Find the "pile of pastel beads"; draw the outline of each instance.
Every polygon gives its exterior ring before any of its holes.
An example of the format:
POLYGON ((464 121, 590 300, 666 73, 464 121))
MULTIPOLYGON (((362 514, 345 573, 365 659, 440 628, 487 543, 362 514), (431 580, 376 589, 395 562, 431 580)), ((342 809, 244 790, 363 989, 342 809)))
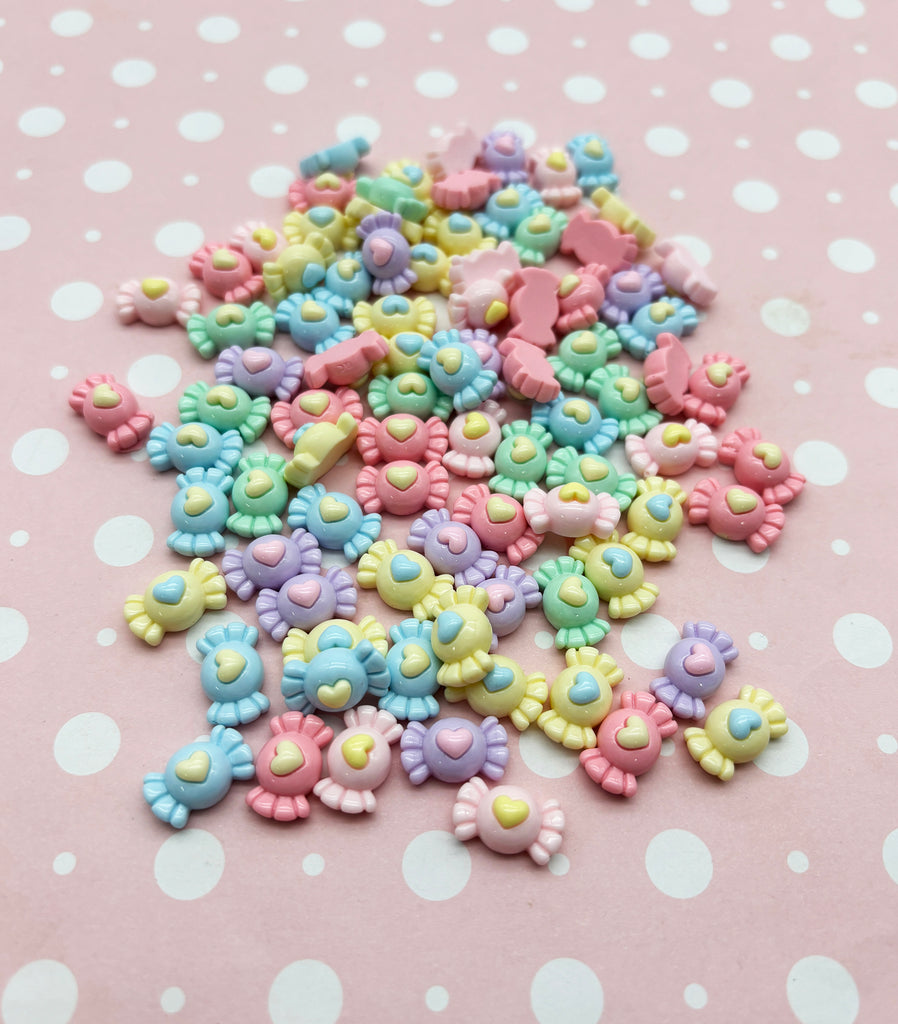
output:
MULTIPOLYGON (((522 790, 483 783, 502 779, 509 756, 504 717, 520 732, 532 725, 579 755, 589 777, 608 792, 629 797, 681 717, 699 719, 737 649, 709 622, 688 623, 650 691, 625 692, 612 710, 622 670, 598 647, 617 621, 652 608, 660 593, 644 569, 674 560, 676 539, 685 521, 763 552, 783 531, 785 505, 804 485, 785 453, 753 427, 715 436, 750 375, 742 360, 726 352, 703 354, 695 367, 685 345, 717 291, 704 270, 677 242, 662 241, 616 193, 618 178, 608 141, 592 133, 528 152, 514 131, 496 130, 481 139, 466 127, 438 139, 422 161, 395 160, 376 178, 355 175, 369 144, 355 138, 303 159, 282 226, 250 221, 192 255, 187 284, 152 277, 122 285, 117 302, 121 322, 181 326, 199 357, 214 360, 214 381, 191 383, 179 401, 180 423, 159 425, 111 375, 95 374, 74 390, 69 403, 116 452, 145 447, 154 470, 177 470, 168 547, 191 560, 187 570, 164 573, 124 605, 131 632, 153 646, 227 603, 227 590, 255 606, 259 627, 282 647, 284 713, 270 720, 272 737, 257 756, 250 808, 282 822, 309 815, 308 793, 344 813, 371 812, 395 742, 413 784, 432 778, 461 786, 452 816, 457 836, 545 863, 559 845, 565 818, 554 800, 541 804, 522 790), (567 664, 551 683, 498 653, 499 642, 540 606, 567 664), (354 497, 318 482, 352 449, 363 459, 354 497), (409 616, 388 631, 370 615, 355 623, 359 587, 409 616), (672 477, 717 463, 733 470, 734 484, 707 477, 687 492, 672 477), (564 539, 569 551, 528 572, 523 566, 550 534, 564 539), (448 702, 465 701, 484 721, 437 718, 441 688, 448 702), (283 449, 248 452, 271 425, 283 449), (530 419, 509 418, 504 397, 531 404, 530 419), (385 517, 415 517, 393 537, 381 537, 385 517), (345 727, 337 736, 318 714, 342 714, 345 727), (323 567, 322 551, 339 552, 350 565, 323 567), (296 351, 286 358, 272 347, 285 334, 296 351), (220 303, 204 313, 203 290, 220 303), (613 464, 617 448, 634 473, 613 464), (614 362, 623 353, 642 368, 614 362), (234 549, 227 534, 249 541, 234 549)), ((163 774, 148 776, 143 791, 155 814, 177 827, 253 773, 253 755, 235 729, 268 712, 254 625, 209 628, 198 644, 212 736, 177 751, 163 774)), ((787 728, 783 710, 766 691, 745 688, 685 734, 689 751, 706 771, 724 780, 787 728)))

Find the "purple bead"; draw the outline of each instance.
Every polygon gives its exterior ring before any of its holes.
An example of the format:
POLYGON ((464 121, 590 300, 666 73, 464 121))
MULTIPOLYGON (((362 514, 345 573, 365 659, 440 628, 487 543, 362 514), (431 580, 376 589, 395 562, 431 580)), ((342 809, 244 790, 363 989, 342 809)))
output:
POLYGON ((681 639, 670 648, 664 662, 664 675, 652 681, 649 688, 659 701, 665 704, 678 716, 688 718, 700 718, 705 715, 704 700, 715 692, 723 681, 727 664, 739 655, 729 634, 717 630, 713 624, 706 622, 691 622, 684 625, 681 639))
POLYGON ((453 521, 445 509, 428 511, 411 525, 407 543, 412 550, 423 553, 437 574, 448 573, 455 577, 456 586, 467 584, 477 587, 492 575, 498 562, 498 553, 483 549, 478 537, 469 526, 453 521))
POLYGON ((480 773, 495 781, 503 776, 508 759, 507 734, 496 718, 491 716, 483 720, 479 726, 463 718, 448 718, 439 720, 427 728, 419 722, 410 722, 403 733, 400 743, 402 764, 413 784, 421 784, 431 775, 441 781, 457 785, 480 773))
POLYGON ((482 139, 480 161, 485 168, 498 175, 505 184, 527 181, 525 146, 522 139, 515 131, 499 129, 489 133, 482 139))
POLYGON ((221 353, 215 367, 216 382, 227 384, 235 384, 253 397, 268 396, 289 402, 299 391, 303 373, 303 363, 299 356, 286 360, 271 348, 259 346, 243 350, 238 346, 232 346, 221 353))
POLYGON ((258 590, 264 588, 277 589, 290 577, 303 572, 318 572, 321 564, 321 553, 315 538, 305 530, 297 529, 288 537, 278 534, 265 535, 254 540, 243 551, 232 549, 225 552, 221 566, 227 585, 242 600, 247 600, 258 590))
POLYGON ((633 314, 641 307, 660 298, 665 292, 665 285, 659 274, 644 264, 635 264, 629 269, 620 271, 612 276, 605 288, 605 298, 600 311, 603 321, 613 326, 629 322, 633 314))
POLYGON ((481 589, 486 590, 489 596, 489 603, 485 613, 496 637, 506 636, 518 628, 524 619, 527 609, 538 606, 541 602, 541 593, 534 578, 518 566, 508 566, 502 565, 497 567, 492 578, 481 584, 481 589))
POLYGON ((308 630, 331 618, 352 618, 356 609, 357 593, 350 577, 337 567, 331 567, 324 576, 308 573, 300 573, 285 581, 277 591, 267 588, 261 590, 256 601, 256 609, 261 626, 279 643, 284 638, 291 627, 308 630))

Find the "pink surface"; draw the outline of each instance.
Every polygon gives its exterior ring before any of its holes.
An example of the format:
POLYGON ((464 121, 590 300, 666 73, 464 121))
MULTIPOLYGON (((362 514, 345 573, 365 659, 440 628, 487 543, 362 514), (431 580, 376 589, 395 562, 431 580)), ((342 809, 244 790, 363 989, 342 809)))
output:
MULTIPOLYGON (((898 200, 894 10, 886 2, 705 0, 602 4, 584 0, 381 4, 309 2, 84 4, 80 14, 40 0, 8 7, 0 32, 4 119, 0 259, 9 319, 0 356, 4 396, 0 645, 7 731, 0 1014, 5 1024, 155 1020, 292 1022, 536 1020, 542 1024, 701 1019, 835 1024, 890 1020, 898 1000, 894 920, 898 906, 898 717, 894 696, 895 599, 890 480, 898 405, 898 356, 881 273, 891 253, 898 200), (174 475, 156 475, 140 457, 116 456, 67 407, 68 392, 91 372, 114 373, 160 421, 175 419, 179 392, 212 372, 177 328, 120 327, 113 316, 116 285, 130 277, 163 276, 186 282, 188 255, 250 218, 280 223, 297 159, 341 137, 364 133, 374 142, 369 173, 396 157, 421 158, 432 136, 464 119, 481 133, 506 118, 535 145, 598 129, 613 145, 623 195, 663 237, 682 235, 711 271, 721 295, 687 346, 692 356, 728 349, 746 359, 753 377, 725 426, 756 426, 794 455, 810 485, 786 511, 786 532, 766 558, 687 528, 675 563, 649 570, 662 595, 650 613, 613 630, 601 647, 619 661, 627 689, 646 689, 683 620, 708 618, 732 634, 740 651, 717 698, 730 699, 744 683, 767 688, 787 707, 791 731, 725 786, 700 772, 677 735, 629 802, 601 793, 567 753, 534 730, 512 738, 507 783, 562 803, 568 822, 563 848, 547 869, 450 838, 451 789, 432 781, 415 789, 395 762, 374 814, 355 821, 313 802, 311 818, 286 827, 257 817, 244 804, 247 782, 176 835, 141 800, 141 777, 206 728, 194 642, 211 621, 254 613, 231 595, 228 610, 151 650, 131 636, 120 613, 124 598, 183 561, 165 547, 174 475)), ((499 649, 551 677, 564 666, 539 611, 499 649)), ((273 714, 282 712, 278 646, 261 639, 273 714)), ((365 591, 359 607, 391 624, 402 618, 365 591)), ((326 481, 350 490, 361 460, 355 455, 326 481)), ((242 731, 256 752, 270 735, 265 717, 242 731)), ((408 522, 390 520, 385 534, 403 541, 408 522)), ((549 541, 529 564, 563 552, 549 541)), ((270 430, 261 444, 283 451, 270 430)))

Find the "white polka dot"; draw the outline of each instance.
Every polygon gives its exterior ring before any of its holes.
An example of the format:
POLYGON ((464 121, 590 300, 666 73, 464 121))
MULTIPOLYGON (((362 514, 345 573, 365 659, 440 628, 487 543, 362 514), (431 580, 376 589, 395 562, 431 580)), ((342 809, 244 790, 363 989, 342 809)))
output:
POLYGON ((629 50, 636 56, 645 60, 655 60, 662 59, 669 54, 671 47, 669 39, 662 34, 651 32, 643 32, 631 36, 629 40, 629 50))
POLYGON ((877 325, 880 321, 880 315, 874 311, 866 311, 862 314, 861 318, 864 323, 870 325, 877 325))
POLYGON ((828 245, 827 254, 830 261, 836 268, 849 273, 865 273, 872 269, 876 262, 876 257, 872 248, 865 243, 855 239, 837 239, 828 245))
POLYGON ((792 34, 781 34, 771 39, 770 48, 774 55, 784 60, 793 61, 801 61, 807 59, 813 50, 810 44, 804 37, 792 34))
POLYGON ((819 129, 808 129, 799 133, 796 139, 796 146, 802 154, 810 158, 818 160, 831 160, 841 152, 841 146, 839 139, 830 132, 819 129))
POLYGON ((490 49, 501 55, 517 55, 526 51, 529 45, 529 39, 526 33, 517 28, 502 26, 494 29, 487 35, 487 43, 490 49))
POLYGON ((419 0, 423 5, 436 8, 448 6, 452 4, 455 0, 419 0))
POLYGON ((809 483, 822 486, 833 486, 842 482, 848 473, 848 464, 845 456, 839 448, 827 442, 819 441, 802 442, 795 451, 793 461, 798 471, 805 475, 809 483))
POLYGON ((833 640, 838 653, 852 665, 862 668, 879 668, 890 660, 893 650, 893 641, 888 629, 884 624, 874 617, 863 613, 849 613, 838 619, 833 628, 833 640))
POLYGON ((856 1020, 859 1009, 859 997, 857 987, 849 971, 838 961, 825 956, 813 955, 802 959, 793 965, 789 972, 786 984, 786 993, 790 1007, 801 1024, 851 1024, 856 1020))
POLYGON ((92 243, 98 241, 103 237, 100 231, 93 229, 89 229, 91 230, 86 231, 84 236, 85 240, 92 243))
POLYGON ((138 29, 141 31, 150 31, 153 27, 152 23, 146 20, 143 20, 138 23, 138 29))
POLYGON ((25 168, 27 169, 21 169, 16 172, 16 176, 18 180, 29 180, 32 176, 32 170, 25 168))
POLYGON ((575 771, 579 762, 576 753, 551 740, 534 725, 521 735, 519 741, 519 753, 525 765, 535 774, 543 778, 556 779, 568 776, 575 771))
POLYGON ((282 135, 287 133, 289 127, 283 123, 279 122, 272 125, 272 129, 273 133, 282 135))
POLYGON ((753 97, 752 90, 748 84, 740 80, 734 79, 720 79, 711 84, 709 92, 712 100, 722 107, 733 109, 743 108, 749 104, 753 97))
POLYGON ((15 972, 5 986, 0 1007, 4 1024, 68 1024, 75 1012, 78 1001, 78 986, 74 974, 65 964, 55 960, 46 959, 32 961, 15 972))
POLYGON ((181 367, 175 359, 167 355, 151 354, 135 361, 128 370, 127 379, 129 387, 139 395, 147 397, 158 397, 168 394, 177 387, 181 379, 181 367))
POLYGON ((69 321, 81 321, 89 318, 96 314, 103 305, 103 293, 95 284, 88 282, 71 282, 58 288, 53 294, 50 301, 51 310, 59 318, 69 321))
POLYGON ((565 876, 570 871, 570 861, 564 854, 556 853, 550 857, 547 867, 552 874, 559 877, 565 876))
POLYGON ((744 149, 750 148, 750 140, 744 137, 740 137, 735 140, 735 144, 737 148, 744 149))
POLYGON ((706 989, 702 986, 696 983, 691 983, 685 987, 683 995, 684 1000, 687 1006, 693 1009, 702 1009, 708 1004, 708 997, 706 989))
POLYGON ((624 622, 620 632, 620 641, 626 655, 635 664, 642 668, 650 670, 660 670, 670 647, 680 639, 680 630, 669 620, 654 613, 644 613, 624 622))
POLYGON ((433 830, 418 835, 407 844, 402 860, 402 871, 405 882, 416 895, 428 901, 444 901, 452 898, 462 891, 471 876, 471 859, 467 848, 450 833, 442 830, 433 830))
POLYGON ((425 1004, 428 1010, 435 1012, 441 1012, 447 1008, 449 1004, 449 993, 443 986, 431 986, 425 994, 425 1004))
POLYGON ((884 841, 882 849, 882 857, 884 866, 892 881, 898 884, 898 828, 889 834, 884 841))
POLYGON ((0 216, 0 251, 7 251, 18 247, 25 243, 31 234, 31 227, 29 221, 20 216, 14 215, 0 216))
POLYGON ((763 248, 761 253, 762 257, 767 260, 776 260, 778 257, 778 251, 774 248, 768 248, 763 248))
POLYGON ((71 775, 82 776, 94 774, 106 768, 114 759, 120 747, 121 735, 116 722, 107 715, 99 712, 85 712, 74 717, 64 724, 57 733, 54 742, 54 758, 61 769, 71 775))
POLYGON ((39 428, 22 435, 15 443, 12 450, 12 460, 18 470, 30 476, 42 476, 53 472, 65 462, 69 453, 69 444, 67 438, 60 432, 51 428, 39 428))
POLYGON ((752 632, 749 636, 749 643, 752 648, 759 651, 766 650, 769 643, 767 636, 760 632, 752 632))
POLYGON ((754 761, 755 765, 766 774, 778 777, 786 777, 796 774, 804 768, 809 756, 809 745, 805 734, 795 722, 789 719, 788 724, 788 732, 782 737, 771 742, 754 761))
POLYGON ((582 13, 593 8, 594 4, 594 0, 555 0, 556 6, 565 11, 572 13, 582 13))
POLYGON ((341 141, 347 141, 360 136, 372 144, 381 136, 381 125, 375 118, 364 115, 354 115, 341 119, 336 126, 336 136, 341 141))
POLYGON ((670 190, 669 194, 670 198, 676 201, 679 201, 685 198, 685 192, 681 189, 675 188, 670 190))
POLYGON ((184 139, 194 142, 206 142, 214 140, 222 134, 224 127, 224 120, 218 113, 207 111, 194 111, 183 116, 178 123, 178 132, 184 139))
POLYGON ((715 41, 713 44, 713 49, 718 52, 726 52, 728 48, 727 42, 723 41, 715 41))
POLYGON ((364 88, 368 86, 369 82, 368 76, 360 75, 356 75, 353 80, 354 85, 359 88, 364 88))
POLYGON ((186 1003, 186 996, 182 989, 178 987, 171 987, 164 990, 160 998, 160 1005, 162 1010, 166 1013, 170 1014, 180 1012, 184 1007, 186 1003))
POLYGON ((531 1009, 539 1024, 597 1024, 603 1014, 604 996, 601 983, 591 968, 581 961, 570 958, 558 958, 545 963, 534 976, 530 991, 531 1009))
POLYGON ((312 853, 305 856, 302 862, 302 868, 305 874, 310 877, 316 877, 324 871, 325 865, 325 858, 319 854, 312 853))
POLYGON ((77 860, 75 855, 70 852, 62 852, 55 857, 53 863, 53 869, 54 873, 60 876, 65 876, 69 874, 74 870, 77 860))
POLYGON ((894 206, 898 206, 898 184, 892 186, 889 193, 889 197, 894 206))
POLYGON ((769 556, 769 549, 756 554, 743 542, 731 541, 715 536, 712 539, 712 551, 717 561, 728 570, 742 574, 750 574, 760 571, 767 563, 769 556))
POLYGON ((197 26, 197 33, 202 40, 209 43, 222 44, 230 42, 237 38, 241 31, 240 25, 235 19, 224 16, 215 16, 204 19, 197 26))
POLYGON ((787 865, 795 874, 803 874, 808 870, 809 864, 808 858, 802 851, 791 851, 787 856, 787 865))
POLYGON ((113 126, 118 129, 123 129, 129 127, 130 123, 129 119, 122 117, 114 120, 113 126))
POLYGON ((503 83, 503 88, 507 91, 512 92, 517 91, 518 85, 516 81, 510 80, 503 83))
POLYGON ((184 257, 189 256, 202 246, 204 241, 204 233, 202 227, 194 222, 186 221, 178 221, 165 224, 156 232, 154 243, 157 249, 164 255, 174 257, 184 257))
POLYGON ((111 646, 117 640, 117 634, 116 630, 110 627, 106 627, 98 632, 97 637, 97 642, 100 646, 105 647, 111 646))
POLYGON ((264 198, 280 198, 286 196, 290 185, 296 177, 296 173, 289 168, 282 165, 269 165, 258 168, 251 173, 249 180, 249 186, 253 193, 264 198))
POLYGON ((382 25, 376 22, 368 20, 359 20, 346 25, 343 31, 343 37, 346 43, 354 47, 362 49, 368 49, 376 47, 382 44, 386 35, 385 31, 382 25))
POLYGON ((105 194, 117 192, 125 189, 132 179, 132 170, 126 163, 116 160, 108 160, 98 162, 88 167, 83 174, 84 185, 93 192, 105 194))
POLYGON ((670 829, 659 833, 648 843, 645 856, 646 870, 652 883, 664 894, 677 899, 693 898, 703 892, 711 882, 713 867, 711 853, 703 841, 691 832, 680 829, 670 829))
POLYGON ((674 235, 672 240, 685 246, 693 257, 703 266, 708 266, 712 258, 712 251, 710 245, 702 239, 695 236, 687 235, 674 235))
POLYGON ((679 129, 671 126, 657 126, 649 129, 645 134, 644 141, 648 149, 655 154, 668 157, 674 157, 682 155, 689 150, 689 137, 679 129))
POLYGON ((438 99, 451 97, 457 92, 458 86, 457 80, 451 73, 441 70, 430 70, 419 74, 415 80, 415 88, 418 93, 428 98, 438 99))
POLYGON ((848 19, 856 19, 862 17, 865 12, 865 7, 861 0, 826 0, 825 5, 827 11, 839 18, 848 19))
POLYGON ((264 82, 266 87, 273 93, 284 95, 294 94, 303 90, 309 82, 308 76, 304 69, 296 65, 278 65, 268 70, 265 75, 264 82))
POLYGON ((60 130, 66 122, 65 115, 59 109, 52 107, 36 107, 27 110, 19 117, 18 126, 21 132, 27 136, 35 138, 42 138, 51 136, 60 130))
POLYGON ((810 326, 811 318, 806 308, 800 304, 788 298, 776 298, 767 301, 761 308, 760 315, 764 326, 774 333, 783 337, 797 337, 806 333, 810 326))
POLYGON ((203 81, 207 83, 211 83, 217 81, 219 76, 217 72, 213 71, 208 71, 203 73, 202 77, 203 81))
POLYGON ((898 752, 898 738, 889 734, 881 734, 877 739, 877 746, 881 752, 890 755, 898 752))
POLYGON ((341 1015, 343 1004, 343 989, 339 978, 335 971, 324 962, 309 959, 293 962, 279 972, 269 990, 268 1011, 272 1024, 335 1024, 341 1015))
POLYGON ((867 373, 864 382, 864 387, 869 397, 878 404, 890 409, 898 409, 898 367, 877 367, 867 373))
POLYGON ((806 395, 810 393, 812 389, 809 382, 802 380, 796 380, 793 385, 793 387, 796 393, 802 395, 806 395))
POLYGON ((518 134, 526 148, 533 146, 536 141, 537 135, 535 128, 528 122, 511 119, 507 119, 493 123, 493 129, 498 131, 509 130, 518 134))
POLYGON ((190 187, 194 186, 199 183, 199 178, 194 174, 186 174, 182 179, 183 185, 190 187))
POLYGON ((690 0, 691 8, 698 13, 707 16, 720 16, 727 13, 730 8, 730 4, 729 0, 690 0))
POLYGON ((734 187, 732 193, 734 201, 742 208, 750 212, 763 213, 770 212, 778 206, 779 198, 776 189, 766 182, 754 180, 740 182, 734 187))
POLYGON ((893 107, 898 101, 898 90, 890 83, 877 80, 867 80, 859 83, 855 89, 855 96, 862 104, 875 109, 885 109, 893 107))
POLYGON ((111 75, 114 82, 122 87, 131 88, 143 87, 153 81, 156 76, 156 68, 150 61, 139 59, 128 59, 117 63, 112 69, 111 75))
POLYGON ((548 650, 554 648, 554 636, 546 630, 539 630, 534 636, 534 642, 537 647, 543 650, 548 650))
POLYGON ((151 551, 154 539, 153 529, 147 521, 135 515, 123 515, 109 519, 99 527, 94 536, 94 550, 99 559, 110 566, 121 567, 133 565, 145 558, 151 551))
POLYGON ((17 548, 25 546, 28 543, 30 536, 28 532, 24 530, 17 530, 12 533, 9 538, 9 542, 12 546, 17 548))
POLYGON ((660 752, 661 756, 668 757, 674 753, 676 746, 673 740, 669 737, 662 740, 660 752))
POLYGON ((187 828, 169 837, 161 845, 154 860, 154 877, 160 889, 171 898, 182 901, 198 899, 212 891, 221 879, 225 865, 225 854, 222 845, 214 835, 202 829, 187 828))

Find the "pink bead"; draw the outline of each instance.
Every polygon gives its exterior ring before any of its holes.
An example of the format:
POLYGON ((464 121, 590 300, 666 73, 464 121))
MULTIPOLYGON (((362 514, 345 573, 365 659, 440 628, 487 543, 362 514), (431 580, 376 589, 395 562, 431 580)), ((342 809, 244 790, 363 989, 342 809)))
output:
POLYGON ((368 329, 358 336, 341 342, 326 351, 312 355, 305 361, 305 382, 307 387, 318 388, 327 383, 338 385, 350 386, 363 379, 374 363, 386 357, 389 350, 386 340, 373 329, 368 329))

